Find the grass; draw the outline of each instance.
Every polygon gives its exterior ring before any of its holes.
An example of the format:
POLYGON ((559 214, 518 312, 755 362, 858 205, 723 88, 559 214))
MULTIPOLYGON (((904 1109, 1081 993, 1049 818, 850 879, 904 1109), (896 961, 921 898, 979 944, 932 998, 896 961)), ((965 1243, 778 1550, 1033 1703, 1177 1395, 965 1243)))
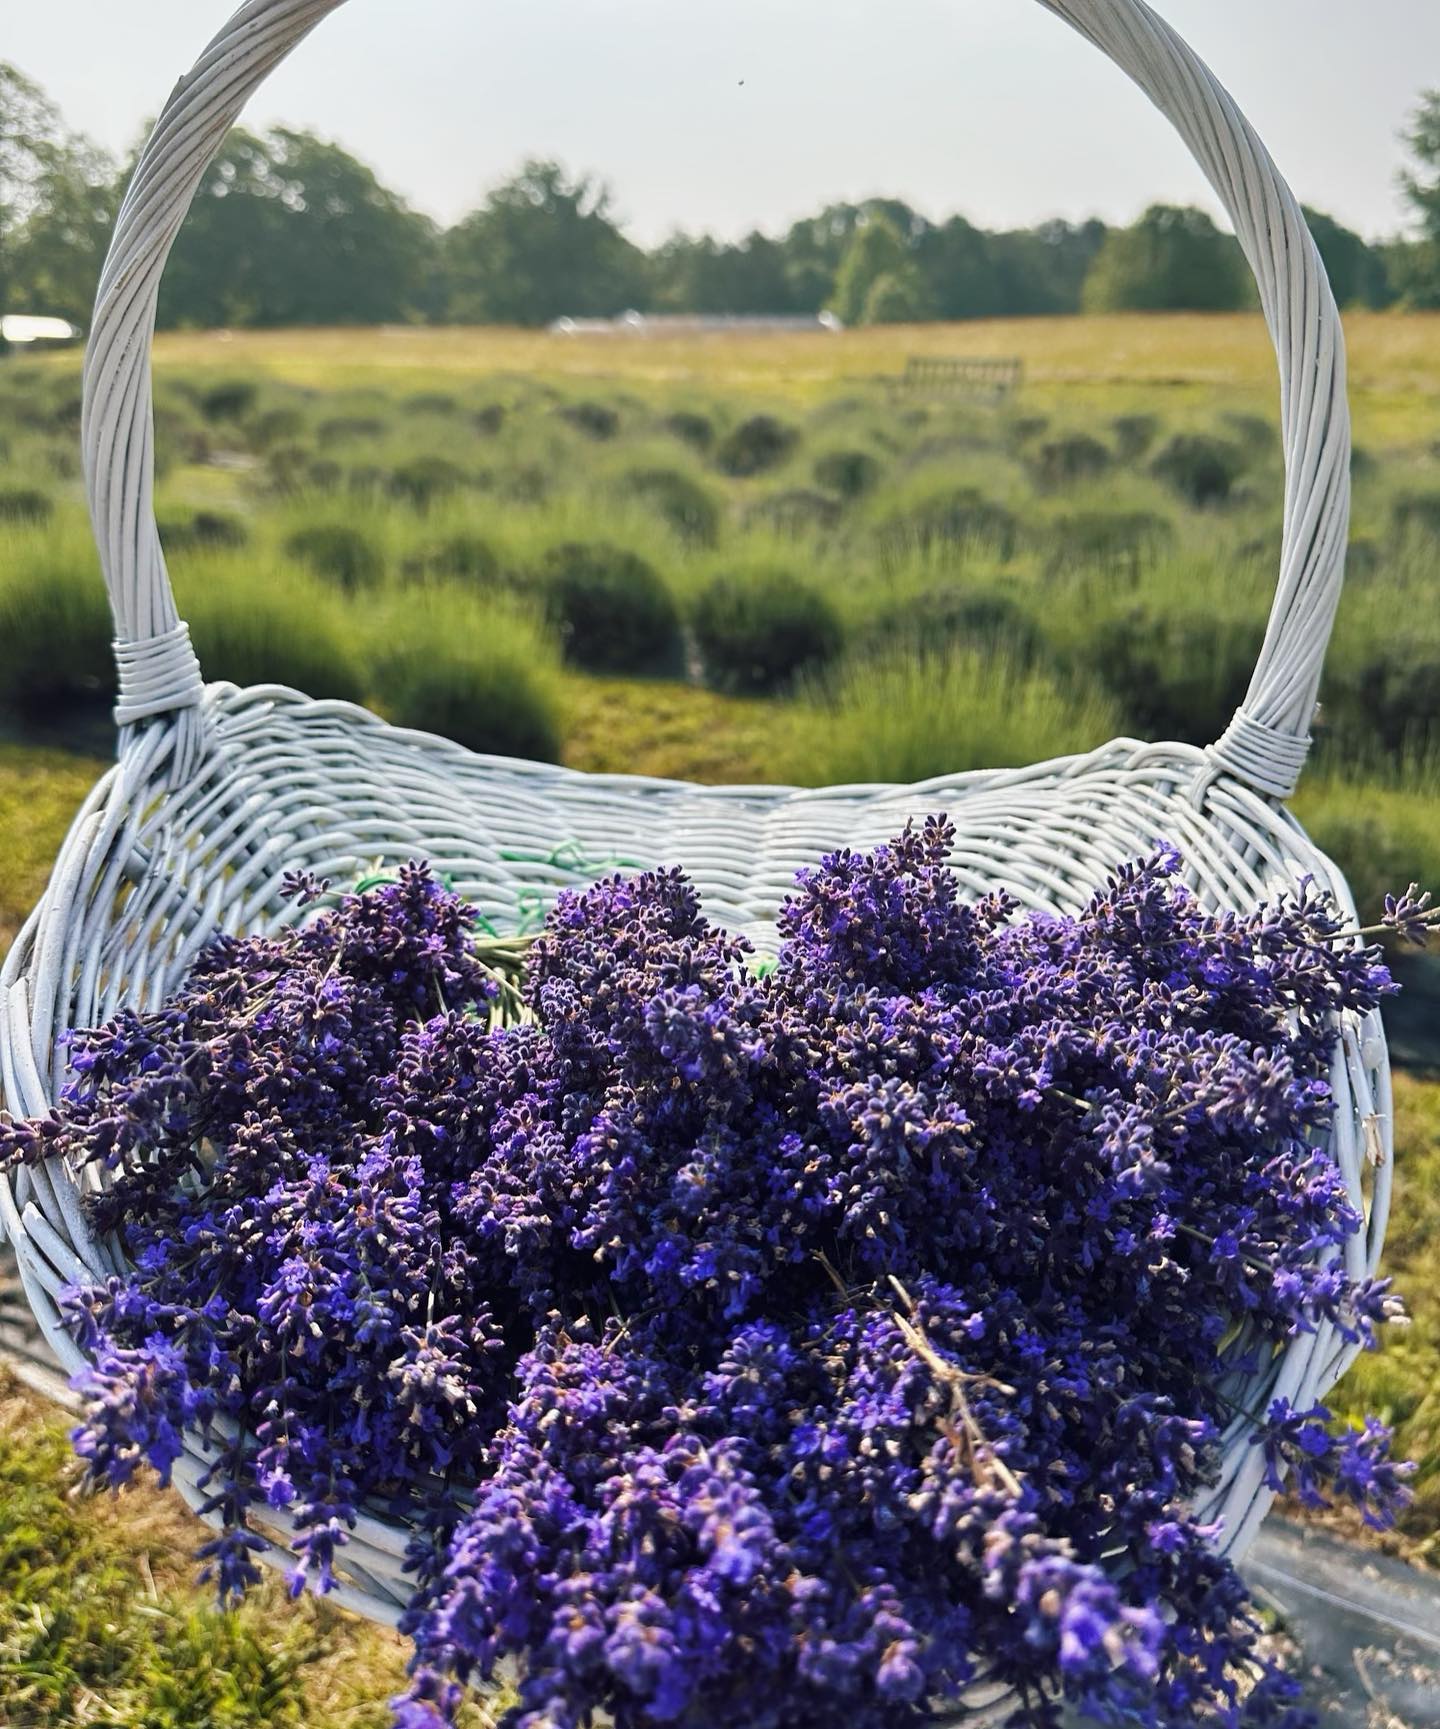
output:
POLYGON ((669 681, 632 682, 615 679, 574 679, 570 685, 568 729, 563 758, 567 765, 587 772, 632 774, 663 779, 690 779, 712 784, 759 784, 775 780, 776 709, 766 702, 729 697, 669 681))
POLYGON ((832 688, 818 688, 798 720, 785 762, 791 779, 819 785, 886 781, 913 782, 975 769, 1017 766, 1095 747, 1119 732, 1117 710, 1100 695, 1069 690, 1049 675, 1004 659, 970 652, 942 657, 910 655, 853 665, 832 688))
POLYGON ((1417 1461, 1413 1506, 1402 1518, 1397 1533, 1404 1553, 1440 1566, 1440 1085, 1396 1076, 1395 1145, 1395 1210, 1387 1236, 1384 1266, 1412 1313, 1410 1326, 1388 1330, 1381 1350, 1361 1357, 1328 1401, 1336 1412, 1358 1422, 1367 1411, 1396 1426, 1396 1455, 1417 1461))
POLYGON ((1347 878, 1362 916, 1372 922, 1381 914, 1385 894, 1413 880, 1440 889, 1440 762, 1432 751, 1408 756, 1401 753, 1380 768, 1337 763, 1303 779, 1292 803, 1296 814, 1324 851, 1345 862, 1347 878))
MULTIPOLYGON (((63 1418, 29 1396, 0 1368, 0 1648, 0 1719, 8 1729, 63 1729, 100 1723, 143 1729, 283 1729, 310 1723, 332 1729, 381 1729, 390 1719, 384 1702, 404 1687, 405 1644, 397 1637, 310 1597, 291 1603, 281 1581, 271 1578, 237 1610, 221 1614, 195 1579, 191 1557, 200 1528, 175 1497, 144 1484, 116 1499, 83 1491, 63 1418)), ((494 1718, 478 1705, 469 1708, 467 1729, 486 1729, 494 1718)))
POLYGON ((291 686, 315 697, 362 701, 369 687, 352 623, 316 577, 284 567, 267 569, 245 555, 213 554, 187 562, 177 586, 177 599, 190 626, 193 644, 208 678, 242 685, 272 683, 291 686))
POLYGON ((366 619, 372 687, 380 710, 397 725, 446 735, 476 751, 541 760, 557 759, 561 742, 561 697, 554 651, 538 624, 528 614, 501 604, 483 605, 467 594, 434 589, 389 601, 366 619))
POLYGON ((105 765, 60 749, 46 749, 0 741, 0 886, 0 956, 4 953, 45 886, 66 828, 105 765))
POLYGON ((73 510, 55 524, 28 527, 0 524, 0 688, 6 705, 35 721, 61 708, 103 694, 112 677, 110 641, 113 633, 93 547, 82 521, 73 510))
MULTIPOLYGON (((1220 388, 1234 408, 1272 407, 1275 363, 1259 316, 1169 315, 984 321, 937 327, 875 327, 834 335, 728 333, 705 337, 562 339, 540 332, 422 328, 277 332, 175 333, 160 338, 156 360, 162 372, 210 377, 259 375, 316 388, 383 381, 396 390, 421 391, 439 380, 496 383, 537 375, 573 386, 619 382, 646 389, 668 386, 738 389, 805 403, 832 393, 838 383, 900 372, 909 354, 1021 357, 1026 366, 1026 397, 1040 406, 1125 413, 1130 395, 1204 406, 1220 388)), ((1350 383, 1359 438, 1407 439, 1430 433, 1440 405, 1440 316, 1354 313, 1346 317, 1350 383)))

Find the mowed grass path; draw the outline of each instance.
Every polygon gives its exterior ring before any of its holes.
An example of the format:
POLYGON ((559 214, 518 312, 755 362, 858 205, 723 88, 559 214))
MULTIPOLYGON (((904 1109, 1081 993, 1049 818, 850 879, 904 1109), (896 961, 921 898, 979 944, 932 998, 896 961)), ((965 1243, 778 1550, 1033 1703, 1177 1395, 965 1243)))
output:
MULTIPOLYGON (((1229 406, 1245 408, 1273 400, 1277 388, 1274 356, 1260 315, 1130 315, 1101 317, 975 321, 961 324, 874 327, 836 334, 733 331, 665 336, 555 336, 543 331, 421 327, 165 334, 155 344, 157 370, 189 374, 199 369, 249 376, 261 374, 319 389, 373 383, 412 385, 510 375, 710 386, 771 392, 800 401, 812 400, 850 379, 860 384, 900 373, 909 354, 963 357, 1016 356, 1024 360, 1026 401, 1044 409, 1090 405, 1109 414, 1124 412, 1130 391, 1152 398, 1156 387, 1209 401, 1220 387, 1229 406)), ((1431 433, 1440 417, 1440 313, 1355 313, 1346 317, 1350 389, 1357 438, 1399 441, 1431 433)))

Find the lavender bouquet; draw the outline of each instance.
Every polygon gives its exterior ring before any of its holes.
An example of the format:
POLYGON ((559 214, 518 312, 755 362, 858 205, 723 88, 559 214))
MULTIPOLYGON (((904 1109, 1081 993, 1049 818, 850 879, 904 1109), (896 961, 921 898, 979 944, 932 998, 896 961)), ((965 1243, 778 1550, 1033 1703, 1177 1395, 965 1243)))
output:
MULTIPOLYGON (((1167 851, 1122 870, 1076 919, 1020 915, 1003 895, 966 905, 947 866, 952 831, 938 819, 865 857, 841 852, 798 880, 772 968, 708 923, 681 873, 647 874, 564 895, 529 951, 479 938, 474 911, 417 864, 367 891, 329 899, 285 935, 215 941, 171 1003, 76 1038, 73 1083, 53 1118, 0 1127, 0 1155, 98 1161, 108 1175, 96 1222, 120 1234, 134 1272, 70 1296, 70 1319, 92 1362, 77 1443, 95 1478, 121 1485, 146 1461, 165 1477, 188 1425, 227 1434, 207 1484, 220 1532, 202 1553, 224 1599, 257 1578, 251 1517, 267 1503, 295 1521, 294 1587, 328 1588, 362 1502, 411 1520, 413 1686, 395 1710, 407 1729, 451 1720, 466 1686, 511 1659, 520 1681, 506 1728, 883 1729, 935 1720, 980 1680, 1011 1687, 1015 1724, 1057 1724, 1063 1704, 1098 1722, 1298 1724, 1294 1684, 1265 1657, 1243 1583, 1190 1511, 1236 1411, 1221 1389, 1324 1320, 1366 1345, 1398 1308, 1384 1284, 1347 1281, 1338 1249, 1362 1225, 1323 1146, 1335 1016, 1373 1008, 1391 985, 1378 953, 1349 940, 1330 905, 1306 893, 1247 918, 1202 910, 1167 851)), ((1314 1500, 1345 1495, 1382 1523, 1404 1491, 1381 1425, 1336 1434, 1325 1411, 1276 1402, 1250 1414, 1270 1479, 1314 1500)))

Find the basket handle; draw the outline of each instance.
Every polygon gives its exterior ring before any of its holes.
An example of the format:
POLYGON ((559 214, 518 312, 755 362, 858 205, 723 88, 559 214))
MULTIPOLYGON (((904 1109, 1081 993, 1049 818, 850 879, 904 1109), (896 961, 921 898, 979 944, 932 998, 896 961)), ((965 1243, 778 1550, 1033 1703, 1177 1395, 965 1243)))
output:
MULTIPOLYGON (((1249 124, 1206 66, 1142 0, 1039 0, 1123 68, 1175 125, 1223 203, 1259 285, 1262 308, 1279 361, 1286 484, 1280 579, 1259 659, 1242 707, 1210 751, 1219 766, 1275 799, 1292 791, 1309 750, 1309 725, 1343 579, 1349 508, 1349 430, 1343 337, 1333 294, 1296 200, 1249 124)), ((165 715, 179 728, 175 765, 182 772, 204 740, 201 674, 170 585, 153 513, 153 433, 150 349, 161 277, 171 246, 207 167, 251 94, 273 67, 343 0, 247 0, 174 89, 141 156, 119 216, 98 291, 85 365, 83 435, 87 492, 114 619, 120 695, 116 715, 122 730, 165 715)))

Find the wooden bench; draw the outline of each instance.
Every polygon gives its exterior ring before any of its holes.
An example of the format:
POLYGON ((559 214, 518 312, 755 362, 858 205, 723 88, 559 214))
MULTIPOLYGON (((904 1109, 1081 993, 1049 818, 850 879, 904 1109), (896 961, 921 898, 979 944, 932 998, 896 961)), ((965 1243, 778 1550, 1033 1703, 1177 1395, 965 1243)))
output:
POLYGON ((953 393, 1002 399, 1017 391, 1023 379, 1023 362, 1018 358, 966 358, 910 356, 897 383, 905 392, 953 393))

